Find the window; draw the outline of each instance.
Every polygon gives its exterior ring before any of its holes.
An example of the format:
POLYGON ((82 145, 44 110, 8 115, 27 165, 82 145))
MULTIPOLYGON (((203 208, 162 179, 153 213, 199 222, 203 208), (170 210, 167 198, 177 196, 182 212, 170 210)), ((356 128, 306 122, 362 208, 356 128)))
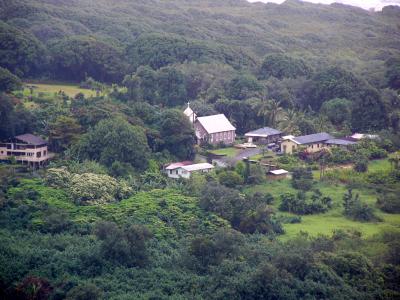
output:
POLYGON ((40 158, 41 156, 41 152, 37 152, 36 156, 38 157, 36 158, 40 158))
POLYGON ((44 157, 45 156, 47 155, 47 151, 45 149, 43 152, 44 157))
POLYGON ((169 170, 169 172, 171 175, 173 171, 171 170, 169 170))
POLYGON ((175 171, 176 173, 177 176, 179 172, 178 173, 178 169, 175 171))

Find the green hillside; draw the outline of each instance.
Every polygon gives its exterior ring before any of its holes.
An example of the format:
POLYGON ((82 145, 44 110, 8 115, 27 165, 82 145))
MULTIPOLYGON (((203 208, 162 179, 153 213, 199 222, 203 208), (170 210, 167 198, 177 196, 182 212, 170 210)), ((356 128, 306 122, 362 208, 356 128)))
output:
POLYGON ((339 4, 325 5, 289 0, 280 5, 247 2, 243 0, 0 0, 0 299, 62 300, 138 299, 149 300, 218 299, 225 300, 400 299, 400 7, 390 5, 377 13, 339 4), (199 125, 182 112, 189 107, 199 117, 223 114, 229 120, 209 125, 214 132, 199 136, 199 125), (246 135, 249 131, 278 132, 283 135, 307 136, 283 141, 274 134, 266 140, 252 140, 258 145, 249 145, 246 135), (214 162, 214 168, 192 171, 205 165, 168 170, 172 163, 201 163, 214 162), (277 175, 270 170, 285 169, 277 175))

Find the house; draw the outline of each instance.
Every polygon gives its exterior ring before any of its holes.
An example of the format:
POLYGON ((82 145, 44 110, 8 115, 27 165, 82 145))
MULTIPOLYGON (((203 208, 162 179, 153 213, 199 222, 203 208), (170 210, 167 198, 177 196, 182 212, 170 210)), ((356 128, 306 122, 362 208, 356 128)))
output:
POLYGON ((285 139, 281 144, 281 152, 283 153, 292 154, 295 150, 300 149, 304 150, 310 153, 319 152, 322 148, 326 147, 325 142, 329 140, 334 139, 334 137, 327 133, 324 132, 308 135, 285 139))
POLYGON ((226 144, 230 144, 234 143, 236 135, 235 132, 236 129, 229 121, 224 114, 218 114, 209 116, 199 117, 195 120, 194 125, 196 136, 199 144, 204 143, 217 144, 222 143, 226 144))
POLYGON ((275 143, 281 138, 282 134, 282 132, 278 130, 269 127, 265 127, 246 133, 245 136, 250 144, 254 142, 257 143, 267 144, 271 143, 275 143))
POLYGON ((355 145, 358 143, 350 139, 346 138, 341 138, 339 139, 330 139, 326 141, 325 140, 325 144, 329 147, 337 147, 346 148, 350 146, 355 145))
POLYGON ((183 162, 178 162, 172 163, 166 166, 164 170, 165 170, 166 174, 171 178, 179 178, 181 174, 181 167, 193 164, 193 162, 191 161, 181 161, 183 162))
POLYGON ((283 169, 279 169, 277 170, 272 170, 268 172, 267 177, 268 179, 273 180, 278 180, 285 179, 289 173, 289 172, 283 169))
POLYGON ((196 113, 190 108, 190 103, 188 102, 187 104, 187 108, 185 109, 183 113, 188 117, 191 123, 194 123, 197 117, 196 113))
POLYGON ((49 156, 47 142, 41 138, 32 134, 22 134, 24 135, 19 135, 4 142, 0 143, 0 160, 10 160, 13 156, 17 162, 25 163, 32 166, 36 167, 41 166, 49 160, 49 156))
POLYGON ((191 174, 194 172, 199 172, 206 173, 211 171, 214 167, 213 165, 208 163, 204 163, 192 164, 192 162, 181 162, 177 163, 173 163, 166 167, 165 169, 168 176, 168 177, 177 179, 180 178, 186 178, 186 179, 190 178, 191 174))
POLYGON ((379 139, 379 135, 367 134, 356 133, 352 135, 349 137, 355 141, 359 141, 363 139, 370 139, 374 140, 379 139))

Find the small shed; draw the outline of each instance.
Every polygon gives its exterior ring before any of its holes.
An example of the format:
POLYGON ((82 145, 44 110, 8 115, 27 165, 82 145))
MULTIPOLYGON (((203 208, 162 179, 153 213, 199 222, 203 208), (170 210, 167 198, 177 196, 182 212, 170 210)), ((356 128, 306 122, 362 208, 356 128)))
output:
POLYGON ((283 169, 279 169, 275 170, 272 170, 268 172, 267 177, 268 179, 273 180, 279 180, 287 178, 289 172, 283 169))

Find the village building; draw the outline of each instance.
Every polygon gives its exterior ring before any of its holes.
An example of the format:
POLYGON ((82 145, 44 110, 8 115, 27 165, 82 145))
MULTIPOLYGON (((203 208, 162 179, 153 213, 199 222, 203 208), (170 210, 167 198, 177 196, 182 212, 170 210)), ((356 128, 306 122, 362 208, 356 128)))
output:
POLYGON ((325 142, 329 140, 334 139, 334 137, 327 133, 323 132, 319 133, 291 138, 285 139, 281 144, 281 153, 291 154, 298 149, 305 150, 306 152, 313 153, 320 151, 322 148, 326 147, 325 142))
POLYGON ((211 171, 215 167, 211 164, 207 163, 202 163, 194 164, 191 162, 186 161, 182 162, 172 163, 165 168, 166 173, 168 177, 177 179, 180 178, 184 178, 189 179, 192 173, 196 172, 207 173, 211 171))
POLYGON ((29 165, 34 167, 38 167, 43 165, 49 160, 49 156, 47 142, 40 137, 36 136, 32 134, 22 134, 24 135, 19 135, 6 141, 0 143, 0 160, 10 160, 14 157, 17 162, 25 163, 29 165))
POLYGON ((346 148, 350 146, 355 145, 358 143, 350 139, 346 138, 340 138, 338 139, 330 139, 325 142, 325 144, 329 147, 335 147, 346 148))
POLYGON ((289 172, 283 169, 279 169, 277 170, 272 170, 267 173, 267 178, 271 180, 279 180, 287 178, 289 172))
POLYGON ((369 134, 355 133, 349 137, 351 139, 355 141, 359 141, 365 139, 370 139, 374 140, 379 139, 379 136, 377 135, 369 134))
POLYGON ((245 136, 247 139, 248 143, 257 143, 264 144, 275 143, 279 141, 282 136, 282 132, 276 129, 275 129, 268 127, 265 127, 246 133, 245 136))
POLYGON ((196 113, 190 108, 190 104, 188 101, 187 106, 187 108, 185 109, 183 113, 187 116, 191 123, 194 123, 197 117, 196 113))
POLYGON ((236 129, 229 121, 224 114, 218 114, 209 116, 199 117, 195 120, 194 125, 196 137, 199 144, 203 143, 216 144, 222 143, 226 144, 230 144, 234 143, 236 135, 235 133, 236 129))

